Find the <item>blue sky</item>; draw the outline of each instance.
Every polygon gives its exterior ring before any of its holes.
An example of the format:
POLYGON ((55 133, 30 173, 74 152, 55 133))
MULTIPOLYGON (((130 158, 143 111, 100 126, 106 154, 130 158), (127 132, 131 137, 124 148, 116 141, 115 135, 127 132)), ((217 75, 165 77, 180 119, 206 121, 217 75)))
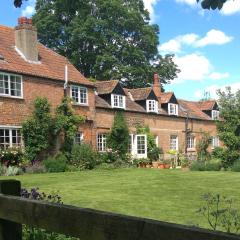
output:
MULTIPOLYGON (((179 66, 181 70, 179 77, 166 87, 166 91, 174 91, 178 98, 197 100, 203 97, 204 91, 210 92, 211 97, 215 97, 216 89, 223 89, 227 86, 231 86, 234 91, 240 88, 240 30, 237 24, 240 20, 240 0, 229 0, 222 11, 211 11, 203 10, 196 4, 196 0, 144 0, 146 7, 151 14, 152 22, 160 25, 160 44, 159 49, 160 53, 165 54, 170 53, 175 54, 175 61, 179 66)), ((34 8, 35 0, 29 0, 23 5, 21 9, 16 9, 13 5, 13 0, 4 0, 1 4, 0 25, 16 26, 18 16, 31 16, 34 12, 34 8)))

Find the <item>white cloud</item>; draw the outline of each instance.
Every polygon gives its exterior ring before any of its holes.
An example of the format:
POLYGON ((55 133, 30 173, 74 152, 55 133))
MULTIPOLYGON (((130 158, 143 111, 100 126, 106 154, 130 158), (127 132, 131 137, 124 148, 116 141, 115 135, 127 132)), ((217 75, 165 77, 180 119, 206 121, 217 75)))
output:
POLYGON ((223 32, 218 30, 212 29, 206 35, 206 36, 201 39, 200 39, 193 44, 197 47, 203 47, 209 45, 222 45, 230 42, 234 39, 232 38, 234 37, 228 36, 223 32))
POLYGON ((240 1, 238 0, 228 0, 224 5, 221 11, 222 14, 225 15, 232 15, 238 13, 240 13, 240 1))
POLYGON ((174 61, 178 66, 181 71, 179 74, 177 79, 175 79, 173 83, 181 83, 185 81, 197 81, 204 80, 211 72, 212 67, 208 59, 204 56, 200 54, 194 53, 192 54, 186 55, 181 57, 177 56, 174 57, 174 61))
POLYGON ((176 0, 177 3, 184 3, 188 5, 193 6, 197 4, 196 0, 176 0))
POLYGON ((156 5, 159 0, 143 0, 145 7, 148 11, 149 11, 151 20, 154 21, 155 16, 154 11, 154 5, 156 5))
POLYGON ((191 46, 192 47, 197 48, 204 47, 210 45, 222 45, 231 42, 233 39, 233 37, 227 35, 223 32, 219 30, 213 29, 209 31, 208 31, 204 37, 200 38, 200 36, 196 34, 192 33, 187 34, 183 35, 180 35, 166 42, 159 46, 159 51, 165 53, 180 53, 182 50, 183 45, 191 46))
POLYGON ((177 77, 173 82, 173 84, 184 83, 182 82, 190 81, 194 81, 215 80, 219 80, 229 78, 229 73, 222 73, 214 71, 213 72, 213 67, 209 59, 202 55, 198 53, 192 53, 194 54, 190 54, 182 56, 177 56, 177 54, 174 58, 174 61, 178 66, 181 71, 178 75, 178 79, 177 77))
POLYGON ((220 85, 211 85, 207 87, 203 90, 199 90, 194 93, 195 97, 200 98, 202 98, 204 96, 204 92, 208 92, 210 93, 210 97, 216 99, 218 98, 217 94, 217 90, 225 91, 226 87, 231 87, 233 93, 238 92, 236 91, 240 90, 240 81, 234 83, 218 86, 220 85))
POLYGON ((27 1, 27 6, 23 9, 21 14, 23 15, 21 16, 27 17, 31 17, 35 12, 35 8, 36 0, 31 0, 27 1))
POLYGON ((209 75, 209 79, 214 80, 219 80, 227 78, 229 78, 230 74, 229 76, 229 73, 225 72, 227 73, 222 73, 214 72, 209 75))

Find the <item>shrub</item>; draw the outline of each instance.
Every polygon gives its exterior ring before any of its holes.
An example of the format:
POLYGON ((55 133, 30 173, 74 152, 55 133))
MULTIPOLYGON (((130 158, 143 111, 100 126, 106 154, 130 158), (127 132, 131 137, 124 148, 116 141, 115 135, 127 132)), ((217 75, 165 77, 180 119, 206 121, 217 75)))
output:
POLYGON ((31 165, 26 166, 25 168, 25 172, 28 173, 32 174, 35 173, 35 174, 40 173, 45 173, 47 171, 45 166, 40 162, 36 162, 31 165))
POLYGON ((151 161, 155 161, 159 160, 159 156, 162 152, 163 153, 162 149, 156 146, 154 146, 150 149, 149 149, 148 153, 148 157, 151 161))
MULTIPOLYGON (((107 149, 107 152, 103 153, 99 153, 98 156, 98 158, 99 162, 104 163, 112 163, 120 159, 120 157, 117 151, 112 151, 112 149, 107 149)), ((127 159, 127 154, 126 157, 127 159)))
POLYGON ((240 172, 240 161, 237 161, 232 165, 231 170, 235 172, 240 172))
POLYGON ((78 167, 82 170, 87 169, 93 169, 97 164, 97 155, 96 153, 89 144, 80 144, 82 145, 75 144, 72 149, 70 159, 71 164, 72 164, 78 167))
POLYGON ((223 159, 224 158, 225 152, 226 150, 224 148, 220 147, 215 147, 211 153, 212 157, 218 159, 223 159))
POLYGON ((211 162, 207 162, 205 165, 205 171, 220 171, 222 166, 220 162, 215 162, 209 161, 211 162))
POLYGON ((1 163, 7 166, 18 166, 21 162, 23 158, 23 152, 21 148, 7 148, 9 149, 4 149, 0 150, 0 159, 1 163))
POLYGON ((10 167, 6 167, 4 171, 4 175, 7 176, 14 176, 22 174, 22 172, 21 168, 20 168, 13 166, 8 166, 10 167))
POLYGON ((193 171, 205 171, 205 163, 204 162, 196 161, 194 162, 190 165, 190 170, 193 171))
POLYGON ((114 165, 111 163, 102 163, 98 165, 97 164, 96 169, 107 170, 111 170, 115 169, 114 165))
POLYGON ((209 133, 203 132, 202 135, 201 139, 198 142, 196 147, 197 151, 198 159, 200 161, 205 161, 210 159, 210 155, 208 151, 208 148, 210 144, 211 140, 209 133))
POLYGON ((55 157, 50 157, 47 159, 43 161, 44 166, 45 166, 48 172, 65 172, 67 167, 67 160, 65 156, 66 155, 60 154, 55 157))

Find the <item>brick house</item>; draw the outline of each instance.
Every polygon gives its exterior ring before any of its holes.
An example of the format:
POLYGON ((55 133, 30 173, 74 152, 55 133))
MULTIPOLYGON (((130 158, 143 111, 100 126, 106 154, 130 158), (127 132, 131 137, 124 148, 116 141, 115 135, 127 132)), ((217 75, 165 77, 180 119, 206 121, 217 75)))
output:
POLYGON ((137 89, 124 89, 118 81, 102 81, 94 84, 87 79, 65 58, 37 42, 37 32, 30 19, 20 17, 18 27, 12 28, 0 26, 0 147, 5 148, 23 144, 20 132, 22 122, 32 115, 33 102, 37 96, 47 97, 54 110, 60 103, 64 95, 64 86, 68 85, 66 92, 73 100, 73 105, 76 113, 86 116, 86 122, 81 125, 75 141, 79 143, 83 141, 90 143, 93 147, 102 152, 106 151, 106 135, 110 130, 113 123, 115 112, 120 110, 124 112, 130 131, 130 152, 137 157, 146 157, 147 152, 146 145, 146 135, 136 135, 136 125, 149 125, 151 131, 155 136, 156 144, 166 152, 171 149, 191 153, 196 153, 195 147, 203 131, 211 133, 212 139, 212 147, 219 146, 219 141, 217 134, 215 121, 219 116, 219 111, 216 101, 193 102, 179 99, 171 92, 162 92, 157 75, 155 75, 152 87, 137 89))

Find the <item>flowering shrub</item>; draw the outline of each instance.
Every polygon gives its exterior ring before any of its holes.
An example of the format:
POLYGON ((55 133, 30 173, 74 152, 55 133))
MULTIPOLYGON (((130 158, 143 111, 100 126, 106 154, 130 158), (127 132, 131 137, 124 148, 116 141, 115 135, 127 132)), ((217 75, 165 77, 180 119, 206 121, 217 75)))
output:
POLYGON ((21 148, 17 147, 15 148, 1 149, 0 152, 0 159, 1 163, 7 166, 19 166, 22 160, 23 156, 23 150, 21 148))

